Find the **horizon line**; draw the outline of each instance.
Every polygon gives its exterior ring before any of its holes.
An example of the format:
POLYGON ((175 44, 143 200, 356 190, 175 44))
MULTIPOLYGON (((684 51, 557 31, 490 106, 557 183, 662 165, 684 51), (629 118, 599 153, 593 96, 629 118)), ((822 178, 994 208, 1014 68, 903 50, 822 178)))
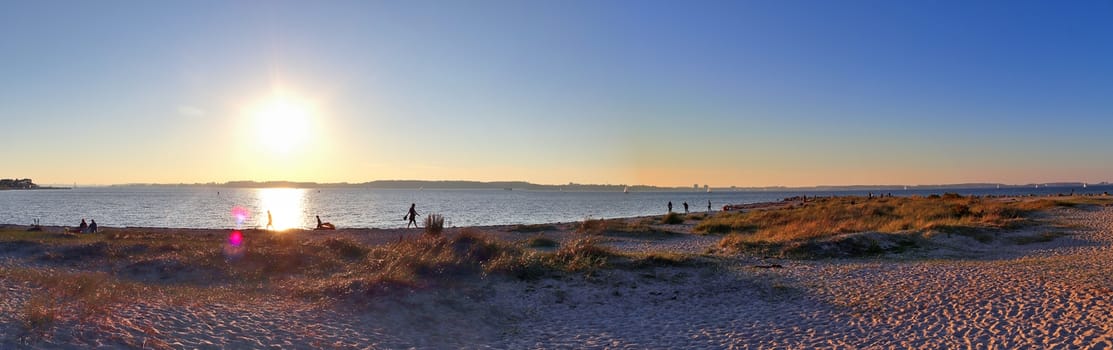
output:
POLYGON ((43 184, 39 186, 72 185, 78 185, 86 187, 139 186, 203 186, 207 185, 224 186, 237 183, 258 184, 271 184, 280 183, 316 186, 357 186, 378 183, 403 182, 447 183, 451 182, 485 184, 510 183, 522 183, 533 186, 556 187, 566 186, 641 187, 668 189, 690 189, 695 188, 702 189, 706 188, 715 189, 767 189, 772 188, 795 189, 822 188, 875 188, 908 187, 950 187, 961 186, 996 185, 1014 187, 1020 187, 1051 184, 1058 185, 1078 184, 1095 185, 1110 184, 1110 181, 1089 182, 1085 181, 1059 181, 1016 183, 994 182, 970 182, 919 184, 826 184, 789 186, 791 185, 752 185, 748 186, 730 185, 712 186, 704 183, 697 186, 670 186, 639 184, 583 183, 570 182, 566 184, 555 184, 535 183, 523 180, 499 180, 495 181, 461 180, 379 179, 360 182, 327 182, 305 181, 275 180, 237 180, 221 182, 209 181, 211 182, 147 183, 140 182, 124 183, 101 184, 61 183, 43 184))

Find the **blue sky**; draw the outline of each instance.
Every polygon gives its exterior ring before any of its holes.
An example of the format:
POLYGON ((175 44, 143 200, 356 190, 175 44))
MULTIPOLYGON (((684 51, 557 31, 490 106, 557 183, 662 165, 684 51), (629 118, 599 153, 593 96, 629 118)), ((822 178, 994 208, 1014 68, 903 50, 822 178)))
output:
POLYGON ((0 177, 31 177, 47 183, 198 182, 239 180, 364 181, 379 179, 456 179, 684 185, 695 183, 721 185, 914 184, 976 182, 1113 181, 1113 138, 1106 137, 1113 121, 1113 1, 991 1, 710 1, 238 2, 48 1, 4 4, 0 20, 0 114, 6 131, 0 146, 12 153, 0 168, 0 177), (313 105, 307 137, 283 153, 261 145, 258 121, 248 110, 279 93, 313 105))

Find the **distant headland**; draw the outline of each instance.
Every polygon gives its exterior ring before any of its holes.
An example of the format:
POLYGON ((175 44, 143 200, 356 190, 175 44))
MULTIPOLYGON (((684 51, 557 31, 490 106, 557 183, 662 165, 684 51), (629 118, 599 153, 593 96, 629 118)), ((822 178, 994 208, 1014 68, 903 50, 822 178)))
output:
POLYGON ((41 186, 33 183, 32 179, 26 178, 28 179, 0 179, 0 190, 27 190, 50 189, 68 189, 68 188, 41 186))

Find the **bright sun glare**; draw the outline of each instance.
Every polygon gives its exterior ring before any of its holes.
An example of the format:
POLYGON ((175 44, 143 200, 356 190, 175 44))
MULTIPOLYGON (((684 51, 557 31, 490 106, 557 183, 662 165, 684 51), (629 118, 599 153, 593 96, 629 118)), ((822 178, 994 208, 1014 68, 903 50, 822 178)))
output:
POLYGON ((271 219, 272 228, 279 231, 294 228, 303 227, 308 217, 304 207, 306 190, 302 189, 276 188, 257 189, 258 193, 260 213, 254 214, 259 228, 266 228, 267 222, 271 219), (266 211, 270 211, 270 217, 266 211))
POLYGON ((303 145, 309 135, 313 114, 312 108, 308 103, 295 98, 283 96, 275 96, 261 103, 254 112, 254 119, 261 145, 268 151, 284 154, 303 145))

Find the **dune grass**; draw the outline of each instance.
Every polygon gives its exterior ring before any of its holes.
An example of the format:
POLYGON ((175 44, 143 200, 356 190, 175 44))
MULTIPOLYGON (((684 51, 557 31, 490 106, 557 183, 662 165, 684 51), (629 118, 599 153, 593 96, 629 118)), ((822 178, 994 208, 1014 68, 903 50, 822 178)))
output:
MULTIPOLYGON (((253 230, 243 231, 243 254, 227 256, 228 237, 219 233, 150 233, 140 230, 66 238, 51 233, 0 230, 0 249, 11 257, 24 260, 36 267, 22 270, 9 269, 0 274, 0 278, 15 278, 42 287, 27 304, 23 318, 28 333, 40 332, 64 314, 74 314, 74 310, 89 310, 94 313, 119 303, 122 293, 142 288, 144 295, 180 295, 189 300, 212 300, 208 294, 233 292, 241 294, 277 295, 319 301, 336 301, 373 296, 394 291, 453 285, 491 276, 501 276, 520 279, 534 279, 571 273, 589 273, 604 268, 640 268, 683 264, 687 258, 679 255, 627 256, 599 246, 601 236, 584 234, 560 244, 550 239, 517 242, 503 241, 478 230, 466 228, 454 234, 422 236, 381 245, 369 245, 347 238, 319 238, 293 233, 275 233, 253 230), (538 251, 530 246, 553 247, 548 251, 538 251)), ((605 229, 641 230, 636 222, 633 227, 599 221, 605 229)))
POLYGON ((953 194, 925 198, 915 197, 876 198, 852 197, 826 198, 802 206, 737 213, 724 213, 701 221, 693 230, 698 233, 727 234, 720 242, 720 247, 736 251, 762 246, 777 245, 826 238, 843 234, 866 232, 893 234, 916 234, 952 233, 966 235, 984 242, 993 240, 993 231, 1018 228, 1035 223, 1034 214, 1050 208, 1113 203, 1108 200, 1089 198, 1042 199, 1015 201, 987 198, 965 197, 953 194))
POLYGON ((673 212, 669 212, 661 218, 661 223, 670 225, 681 224, 683 223, 685 219, 684 215, 677 213, 673 212))
POLYGON ((553 239, 541 236, 536 236, 526 240, 526 246, 533 248, 554 248, 559 246, 559 242, 553 239))
POLYGON ((444 228, 445 223, 445 219, 442 215, 434 213, 430 213, 425 217, 424 222, 424 232, 429 235, 440 235, 444 228))
POLYGON ((650 225, 659 223, 657 219, 652 218, 648 218, 644 220, 624 219, 593 219, 589 218, 581 221, 575 232, 581 234, 599 236, 614 236, 631 237, 649 239, 658 239, 671 237, 677 235, 677 233, 656 229, 650 225))
POLYGON ((42 336, 58 322, 71 320, 79 322, 85 322, 99 315, 103 315, 111 308, 127 300, 141 290, 134 284, 121 281, 105 273, 97 272, 73 272, 50 268, 37 269, 23 268, 7 268, 0 271, 0 278, 29 283, 36 291, 24 304, 17 318, 20 322, 20 338, 25 341, 36 339, 42 336))
MULTIPOLYGON (((157 230, 129 229, 90 235, 67 235, 54 232, 28 232, 17 229, 0 229, 0 253, 17 266, 0 269, 0 278, 29 286, 31 294, 16 311, 20 341, 31 344, 64 325, 111 323, 114 308, 145 301, 177 303, 223 302, 231 299, 273 302, 282 297, 349 308, 368 304, 365 299, 429 288, 452 288, 473 283, 489 277, 531 280, 593 273, 602 268, 638 269, 687 264, 689 257, 675 254, 625 255, 600 246, 601 236, 583 234, 561 243, 539 236, 533 243, 501 240, 475 229, 464 228, 454 234, 426 235, 373 246, 344 236, 319 236, 299 231, 276 233, 258 230, 242 230, 242 253, 228 254, 230 231, 208 230, 157 230), (555 249, 540 251, 529 246, 547 246, 555 249)), ((611 229, 641 230, 637 224, 599 223, 611 229)))

